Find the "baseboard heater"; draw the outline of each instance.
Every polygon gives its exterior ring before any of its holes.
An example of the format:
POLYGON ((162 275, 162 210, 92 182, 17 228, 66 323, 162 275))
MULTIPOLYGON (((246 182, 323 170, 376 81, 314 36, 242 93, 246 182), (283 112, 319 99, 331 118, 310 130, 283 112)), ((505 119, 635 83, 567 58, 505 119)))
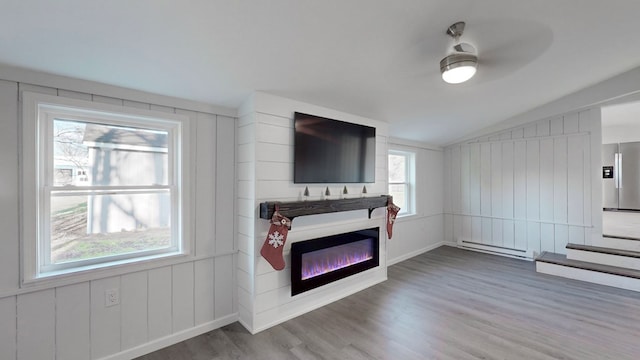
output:
POLYGON ((535 257, 533 251, 503 247, 494 245, 480 243, 459 239, 458 239, 457 243, 459 247, 463 248, 467 248, 475 250, 479 250, 484 252, 524 259, 531 260, 535 257))

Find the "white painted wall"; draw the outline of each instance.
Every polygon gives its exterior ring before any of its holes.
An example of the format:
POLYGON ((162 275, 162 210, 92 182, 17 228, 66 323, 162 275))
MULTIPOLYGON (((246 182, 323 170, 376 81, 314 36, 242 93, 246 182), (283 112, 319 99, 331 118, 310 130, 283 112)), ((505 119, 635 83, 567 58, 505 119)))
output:
MULTIPOLYGON (((386 242, 384 222, 385 208, 374 210, 371 220, 365 210, 298 217, 294 220, 284 248, 284 254, 287 265, 283 271, 275 271, 260 255, 260 249, 267 234, 268 221, 258 218, 259 203, 266 201, 290 201, 301 200, 306 185, 293 183, 293 115, 295 111, 376 127, 376 183, 367 185, 369 196, 378 196, 387 192, 387 124, 333 110, 262 93, 256 93, 241 107, 238 125, 238 229, 239 247, 238 270, 239 316, 244 326, 254 333, 348 295, 386 279, 386 242), (367 271, 294 297, 290 296, 290 243, 349 231, 380 226, 381 230, 380 266, 367 271)), ((311 184, 309 188, 312 199, 320 199, 327 185, 311 184)), ((348 192, 358 197, 364 184, 347 184, 348 192)), ((335 197, 341 195, 344 184, 327 184, 335 197)))
MULTIPOLYGON (((2 250, 0 254, 0 359, 126 359, 146 353, 235 321, 237 314, 234 286, 235 278, 234 206, 235 172, 235 118, 190 109, 209 109, 188 102, 105 85, 21 70, 17 73, 11 72, 8 80, 0 80, 0 217, 2 250), (195 214, 190 225, 194 239, 194 255, 176 262, 154 262, 140 266, 123 267, 115 271, 100 271, 81 279, 73 278, 57 283, 21 288, 19 261, 19 172, 18 154, 21 93, 25 90, 72 98, 184 114, 189 117, 193 131, 191 139, 191 156, 195 163, 192 179, 191 209, 195 214), (119 306, 104 307, 105 289, 119 288, 121 297, 119 306), (144 99, 155 100, 151 104, 138 101, 144 99), (166 103, 185 107, 169 107, 166 103), (21 82, 21 78, 28 79, 30 83, 21 82)), ((0 66, 0 74, 7 74, 7 69, 0 66)))
POLYGON ((602 143, 605 144, 631 142, 635 142, 640 141, 640 102, 636 101, 631 101, 602 107, 602 143))
POLYGON ((441 148, 396 138, 390 138, 388 147, 392 149, 415 152, 415 168, 416 214, 397 218, 392 239, 387 241, 387 265, 391 265, 425 252, 444 244, 444 215, 443 211, 444 201, 443 151, 441 148))
POLYGON ((533 122, 488 136, 480 137, 449 146, 445 150, 445 238, 462 246, 478 247, 485 250, 531 257, 544 251, 564 253, 566 243, 590 244, 593 236, 601 236, 600 184, 596 182, 600 167, 600 112, 598 108, 566 114, 558 117, 533 122))
POLYGON ((546 250, 561 252, 564 240, 607 246, 602 234, 601 144, 603 140, 601 124, 604 108, 640 102, 640 67, 606 80, 467 136, 445 148, 445 227, 446 241, 470 240, 483 244, 478 246, 489 251, 497 251, 493 236, 500 233, 499 229, 489 231, 488 219, 503 223, 502 237, 503 243, 511 237, 509 248, 524 248, 532 252, 546 250), (501 143, 503 164, 486 157, 487 142, 492 148, 501 143), (478 180, 478 172, 489 176, 495 171, 503 174, 501 188, 491 176, 491 186, 478 180), (502 217, 493 214, 495 209, 486 200, 502 196, 502 217), (567 179, 566 188, 560 185, 565 180, 562 165, 567 162, 567 179), (579 153, 583 153, 582 179, 579 175, 579 153), (553 189, 553 214, 549 205, 550 188, 553 189), (574 138, 581 137, 589 143, 581 146, 574 138), (576 187, 583 193, 583 200, 577 195, 576 187), (567 142, 567 151, 562 150, 564 138, 567 142), (486 169, 487 160, 492 165, 490 171, 486 169), (566 224, 562 214, 567 208, 566 224), (551 141, 553 139, 553 152, 549 152, 551 141), (484 145, 484 168, 481 159, 484 145), (485 207, 478 212, 479 203, 485 207), (550 171, 553 175, 553 187, 551 181, 550 171), (548 166, 553 161, 553 170, 548 166), (538 160, 537 171, 534 163, 538 160), (578 118, 576 131, 576 113, 578 118))
POLYGON ((640 117, 637 123, 628 124, 612 125, 606 125, 603 120, 602 133, 602 143, 605 144, 619 143, 636 142, 640 141, 640 117))

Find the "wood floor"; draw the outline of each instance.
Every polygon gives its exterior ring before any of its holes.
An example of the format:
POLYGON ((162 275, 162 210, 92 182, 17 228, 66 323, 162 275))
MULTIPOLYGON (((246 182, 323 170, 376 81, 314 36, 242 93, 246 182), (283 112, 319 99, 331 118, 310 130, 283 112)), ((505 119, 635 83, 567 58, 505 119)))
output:
POLYGON ((640 293, 535 273, 534 263, 446 247, 439 248, 388 268, 388 281, 252 336, 238 322, 140 358, 146 360, 172 359, 453 359, 457 360, 468 359, 640 359, 640 293))

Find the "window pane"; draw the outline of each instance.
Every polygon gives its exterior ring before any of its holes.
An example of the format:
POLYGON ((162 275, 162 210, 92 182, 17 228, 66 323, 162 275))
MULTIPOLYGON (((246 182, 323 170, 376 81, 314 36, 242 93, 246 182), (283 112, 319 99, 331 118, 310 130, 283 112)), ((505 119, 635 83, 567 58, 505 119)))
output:
POLYGON ((163 193, 108 195, 73 196, 51 196, 51 241, 50 245, 51 255, 50 263, 54 264, 150 250, 166 248, 171 246, 170 214, 170 195, 168 191, 163 193))
POLYGON ((59 186, 72 185, 73 183, 73 169, 69 168, 58 168, 54 169, 54 183, 59 186))
POLYGON ((397 155, 389 154, 389 182, 406 182, 406 160, 405 162, 406 157, 401 155, 397 155))
POLYGON ((406 188, 406 184, 393 184, 389 186, 389 191, 393 198, 393 203, 401 208, 401 212, 405 212, 409 210, 407 208, 406 193, 407 195, 406 188))
POLYGON ((78 186, 99 185, 103 186, 168 185, 168 132, 164 131, 62 120, 53 120, 54 156, 54 186, 74 185, 78 186), (65 176, 59 176, 63 170, 67 172, 65 176))

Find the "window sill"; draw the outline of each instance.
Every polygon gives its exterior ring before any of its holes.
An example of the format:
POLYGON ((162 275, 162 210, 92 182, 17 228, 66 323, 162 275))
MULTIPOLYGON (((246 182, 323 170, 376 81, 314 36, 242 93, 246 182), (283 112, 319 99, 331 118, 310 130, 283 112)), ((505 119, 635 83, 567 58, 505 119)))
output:
POLYGON ((24 279, 20 287, 24 289, 39 288, 50 288, 116 276, 134 272, 142 271, 160 267, 169 266, 196 260, 196 258, 190 254, 178 253, 170 253, 168 254, 154 255, 142 258, 129 259, 100 264, 90 265, 86 266, 43 273, 37 277, 30 279, 24 279))

